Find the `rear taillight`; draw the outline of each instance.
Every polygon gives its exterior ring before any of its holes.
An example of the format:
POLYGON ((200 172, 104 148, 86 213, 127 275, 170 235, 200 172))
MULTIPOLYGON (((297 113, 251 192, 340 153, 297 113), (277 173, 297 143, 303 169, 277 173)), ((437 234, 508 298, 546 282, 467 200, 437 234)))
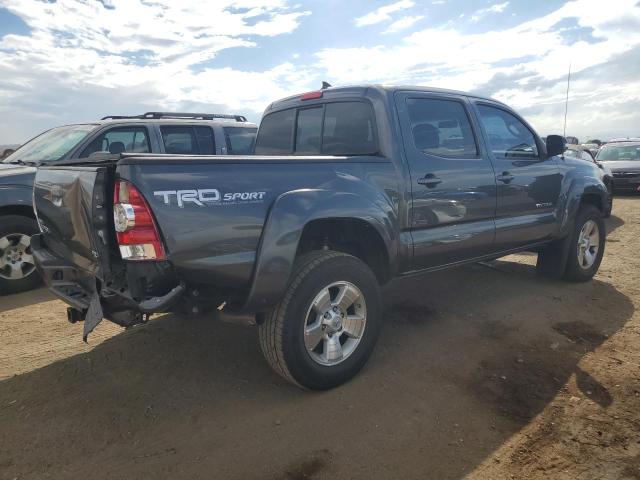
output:
POLYGON ((162 260, 166 259, 164 248, 156 225, 148 205, 141 193, 129 182, 122 180, 118 180, 115 185, 114 198, 114 224, 121 255, 124 260, 162 260))

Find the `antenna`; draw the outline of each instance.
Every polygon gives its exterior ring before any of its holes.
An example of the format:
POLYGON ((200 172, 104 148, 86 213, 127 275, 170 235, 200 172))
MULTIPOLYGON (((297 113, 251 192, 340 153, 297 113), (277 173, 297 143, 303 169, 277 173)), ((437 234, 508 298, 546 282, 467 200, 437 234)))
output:
POLYGON ((564 125, 563 135, 566 139, 566 132, 567 118, 568 108, 569 90, 570 86, 571 70, 571 64, 570 62, 567 81, 565 108, 564 125))

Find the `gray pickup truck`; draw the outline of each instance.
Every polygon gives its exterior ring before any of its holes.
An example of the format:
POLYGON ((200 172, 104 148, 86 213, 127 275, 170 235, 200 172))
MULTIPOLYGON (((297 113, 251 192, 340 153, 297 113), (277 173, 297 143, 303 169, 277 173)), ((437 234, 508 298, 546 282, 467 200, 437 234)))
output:
POLYGON ((275 102, 267 108, 258 131, 254 155, 206 157, 144 154, 127 154, 72 160, 38 169, 33 196, 41 233, 33 238, 32 247, 37 266, 53 292, 70 305, 69 320, 83 320, 85 337, 103 317, 127 327, 145 321, 150 313, 174 310, 198 313, 216 307, 230 313, 255 313, 261 348, 268 363, 287 380, 309 389, 327 389, 347 381, 363 367, 374 347, 382 320, 381 286, 393 279, 524 251, 537 251, 539 272, 574 282, 591 280, 600 265, 605 245, 604 215, 609 197, 595 164, 562 156, 566 145, 562 136, 548 136, 545 143, 517 113, 498 101, 459 92, 415 87, 357 86, 309 92, 275 102))

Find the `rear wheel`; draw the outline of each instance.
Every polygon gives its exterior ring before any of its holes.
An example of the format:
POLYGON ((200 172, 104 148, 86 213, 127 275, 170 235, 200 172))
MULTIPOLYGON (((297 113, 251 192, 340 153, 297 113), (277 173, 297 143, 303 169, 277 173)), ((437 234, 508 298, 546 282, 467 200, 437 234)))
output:
POLYGON ((353 256, 337 252, 322 251, 304 255, 297 263, 290 283, 282 302, 268 315, 259 327, 259 339, 264 356, 273 369, 287 380, 302 387, 319 390, 329 389, 345 382, 357 374, 369 358, 378 336, 381 314, 381 302, 378 284, 375 276, 368 266, 353 256))
POLYGON ((30 246, 30 239, 32 235, 38 232, 37 222, 31 218, 15 215, 0 217, 0 293, 15 293, 35 288, 40 282, 40 278, 36 270, 30 246))

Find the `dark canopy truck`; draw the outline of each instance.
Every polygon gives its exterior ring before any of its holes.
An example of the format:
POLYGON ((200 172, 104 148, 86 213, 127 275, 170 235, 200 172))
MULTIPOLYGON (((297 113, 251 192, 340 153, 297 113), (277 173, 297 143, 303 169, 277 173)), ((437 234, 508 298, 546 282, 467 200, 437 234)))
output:
POLYGON ((214 307, 233 313, 255 313, 262 353, 274 370, 292 383, 312 389, 327 389, 347 381, 363 367, 374 347, 382 319, 380 286, 395 278, 498 257, 524 250, 538 252, 537 268, 543 274, 572 281, 589 281, 600 265, 605 245, 603 215, 609 199, 596 165, 564 156, 564 138, 551 135, 544 144, 528 123, 503 103, 459 92, 411 87, 364 86, 326 89, 280 100, 269 106, 259 127, 254 156, 186 156, 129 153, 63 162, 38 168, 33 197, 41 233, 31 243, 37 266, 53 292, 70 305, 69 320, 84 320, 85 337, 103 317, 127 327, 145 321, 149 314, 174 310, 196 313, 214 307))

